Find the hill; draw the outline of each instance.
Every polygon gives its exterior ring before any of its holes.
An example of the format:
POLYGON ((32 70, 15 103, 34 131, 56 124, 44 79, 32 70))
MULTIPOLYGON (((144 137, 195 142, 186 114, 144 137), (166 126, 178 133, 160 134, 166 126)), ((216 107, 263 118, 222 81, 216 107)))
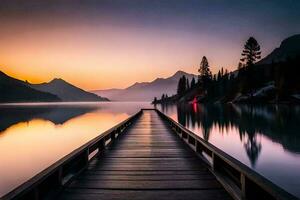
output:
POLYGON ((112 100, 117 101, 152 101, 154 97, 160 97, 163 93, 165 94, 172 95, 176 93, 178 81, 184 74, 190 81, 194 76, 194 78, 198 78, 193 74, 189 74, 183 71, 177 71, 175 74, 167 78, 158 78, 150 82, 144 82, 138 83, 138 82, 125 89, 116 89, 100 90, 90 91, 92 92, 99 95, 104 96, 112 100))
POLYGON ((58 96, 45 92, 39 91, 28 86, 22 81, 19 80, 11 77, 0 71, 0 102, 42 102, 40 101, 46 102, 50 102, 61 101, 61 100, 58 96))
POLYGON ((63 101, 110 101, 106 98, 104 98, 92 93, 83 90, 67 82, 62 79, 53 79, 53 80, 47 83, 35 84, 28 84, 30 87, 40 91, 47 92, 53 94, 57 96, 63 101))
POLYGON ((286 61, 287 58, 294 58, 299 55, 300 55, 300 34, 299 34, 289 37, 282 41, 280 47, 276 48, 267 56, 257 63, 258 65, 263 64, 272 64, 272 62, 281 62, 286 61))
POLYGON ((293 103, 300 104, 300 82, 298 69, 300 65, 300 34, 289 37, 282 41, 281 45, 260 61, 250 67, 242 67, 235 71, 230 73, 216 76, 207 81, 205 86, 202 84, 196 84, 195 87, 187 89, 183 94, 171 96, 171 97, 160 99, 152 103, 202 102, 211 103, 221 102, 224 103, 230 102, 237 103, 293 103))

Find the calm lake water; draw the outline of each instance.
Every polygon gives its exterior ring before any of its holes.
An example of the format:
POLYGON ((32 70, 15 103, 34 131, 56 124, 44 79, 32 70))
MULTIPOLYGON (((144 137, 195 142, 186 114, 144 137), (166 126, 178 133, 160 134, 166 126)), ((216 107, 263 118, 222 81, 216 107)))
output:
MULTIPOLYGON (((78 103, 44 104, 0 105, 0 197, 83 144, 135 113, 141 108, 147 108, 152 107, 149 103, 129 102, 123 103, 78 103)), ((300 123, 300 107, 276 106, 257 106, 253 107, 232 105, 222 106, 205 106, 196 104, 179 106, 173 105, 156 107, 200 136, 234 157, 293 194, 300 197, 300 135, 299 131, 300 123)))

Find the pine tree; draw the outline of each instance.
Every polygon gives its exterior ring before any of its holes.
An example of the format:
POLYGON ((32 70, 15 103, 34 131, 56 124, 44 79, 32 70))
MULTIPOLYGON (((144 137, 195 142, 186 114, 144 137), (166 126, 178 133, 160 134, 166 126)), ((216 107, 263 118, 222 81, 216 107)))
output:
POLYGON ((252 97, 255 90, 259 85, 259 81, 254 79, 256 78, 255 72, 254 65, 257 60, 261 58, 261 55, 260 46, 254 37, 250 37, 246 42, 244 46, 244 48, 242 52, 242 57, 240 60, 243 66, 246 66, 244 67, 240 67, 239 74, 241 93, 246 93, 250 92, 251 97, 252 97))
POLYGON ((215 73, 213 76, 213 81, 216 82, 217 80, 217 75, 215 73))
POLYGON ((187 84, 186 83, 187 81, 185 76, 183 75, 179 80, 177 90, 177 94, 180 96, 184 94, 187 88, 187 84))
POLYGON ((217 76, 217 81, 220 81, 221 79, 221 73, 219 69, 217 76))
POLYGON ((222 66, 221 71, 221 77, 225 76, 224 75, 224 70, 222 66))
POLYGON ((261 55, 260 46, 257 41, 254 37, 250 37, 246 42, 244 46, 244 50, 242 52, 242 58, 239 60, 247 66, 252 66, 257 60, 261 58, 261 55))
POLYGON ((186 78, 186 90, 189 90, 190 87, 188 78, 186 78))
POLYGON ((194 88, 196 84, 195 79, 193 76, 191 83, 191 88, 194 88))
POLYGON ((200 64, 200 66, 198 70, 199 74, 199 82, 206 91, 208 86, 208 85, 212 78, 212 76, 207 58, 204 55, 200 64))

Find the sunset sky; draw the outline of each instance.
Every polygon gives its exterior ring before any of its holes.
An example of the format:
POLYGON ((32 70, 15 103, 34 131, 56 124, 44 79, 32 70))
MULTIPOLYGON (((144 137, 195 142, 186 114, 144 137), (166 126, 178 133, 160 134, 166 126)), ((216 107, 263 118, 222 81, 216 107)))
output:
POLYGON ((283 39, 294 34, 300 33, 300 1, 296 0, 231 0, 225 1, 219 0, 94 0, 0 0, 0 70, 14 77, 36 83, 48 81, 54 78, 61 78, 87 90, 110 88, 124 88, 136 82, 150 81, 158 77, 167 77, 180 70, 197 74, 197 68, 203 55, 207 57, 214 73, 222 66, 231 70, 236 69, 244 42, 250 36, 254 36, 262 46, 262 52, 264 56, 278 46, 283 39))

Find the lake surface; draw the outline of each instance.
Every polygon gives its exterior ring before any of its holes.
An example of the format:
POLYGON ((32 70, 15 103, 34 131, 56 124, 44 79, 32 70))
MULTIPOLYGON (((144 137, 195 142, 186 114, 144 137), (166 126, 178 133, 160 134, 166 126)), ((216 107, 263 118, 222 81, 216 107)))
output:
POLYGON ((163 106, 157 106, 157 108, 198 135, 245 164, 273 182, 296 196, 300 197, 300 107, 292 106, 274 106, 270 105, 266 106, 227 105, 209 105, 189 104, 179 106, 175 105, 163 106))
MULTIPOLYGON (((153 106, 148 103, 133 102, 129 103, 107 102, 103 103, 71 103, 49 104, 0 105, 0 197, 72 151, 113 126, 134 114, 141 108, 149 108, 153 106)), ((200 136, 250 167, 288 191, 300 197, 300 135, 299 131, 300 123, 300 107, 276 106, 242 106, 232 105, 222 106, 218 105, 208 106, 191 104, 178 106, 174 105, 156 107, 200 136)))

